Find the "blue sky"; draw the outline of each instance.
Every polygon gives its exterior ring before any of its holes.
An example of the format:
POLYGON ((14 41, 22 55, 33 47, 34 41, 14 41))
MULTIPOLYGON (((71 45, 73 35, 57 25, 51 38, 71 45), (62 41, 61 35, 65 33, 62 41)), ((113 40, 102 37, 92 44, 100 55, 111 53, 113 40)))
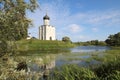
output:
POLYGON ((56 27, 56 39, 61 40, 62 38, 62 37, 66 36, 70 37, 70 38, 73 42, 78 41, 82 41, 97 40, 95 39, 104 41, 110 34, 114 34, 120 32, 120 0, 38 0, 38 4, 40 5, 40 9, 39 7, 34 13, 27 12, 27 17, 31 19, 33 22, 33 27, 30 27, 28 30, 29 33, 31 33, 31 35, 37 38, 38 38, 38 27, 43 24, 43 17, 46 13, 47 10, 48 15, 50 18, 50 24, 56 27))

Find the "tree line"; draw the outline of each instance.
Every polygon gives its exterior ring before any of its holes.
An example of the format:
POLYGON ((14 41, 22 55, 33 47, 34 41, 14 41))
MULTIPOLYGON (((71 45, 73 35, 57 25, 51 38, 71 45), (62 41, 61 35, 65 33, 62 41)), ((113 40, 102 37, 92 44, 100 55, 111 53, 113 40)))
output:
POLYGON ((95 40, 90 40, 92 41, 80 42, 73 42, 77 45, 81 45, 85 46, 92 45, 99 46, 97 45, 105 46, 107 44, 103 41, 95 40))
POLYGON ((95 46, 99 45, 103 45, 104 47, 104 45, 111 46, 120 46, 120 32, 117 33, 112 35, 109 35, 107 39, 104 41, 94 40, 83 42, 75 42, 75 44, 80 45, 85 45, 83 46, 92 45, 97 45, 95 46))

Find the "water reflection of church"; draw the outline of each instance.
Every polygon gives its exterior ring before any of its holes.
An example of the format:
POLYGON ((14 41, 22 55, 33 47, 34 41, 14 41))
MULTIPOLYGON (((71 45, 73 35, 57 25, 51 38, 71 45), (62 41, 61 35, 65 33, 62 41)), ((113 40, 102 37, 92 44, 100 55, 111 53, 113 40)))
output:
POLYGON ((50 23, 50 17, 46 14, 43 18, 43 22, 44 24, 39 27, 39 39, 42 40, 56 40, 55 35, 55 27, 51 26, 50 23))

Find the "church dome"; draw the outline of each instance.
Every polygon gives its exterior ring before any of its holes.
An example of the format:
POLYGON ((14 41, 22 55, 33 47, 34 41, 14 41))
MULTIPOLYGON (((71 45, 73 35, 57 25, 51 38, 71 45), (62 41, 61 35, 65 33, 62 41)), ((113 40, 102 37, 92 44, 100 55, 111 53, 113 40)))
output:
POLYGON ((49 20, 50 19, 48 15, 47 14, 42 18, 44 19, 48 19, 49 20))

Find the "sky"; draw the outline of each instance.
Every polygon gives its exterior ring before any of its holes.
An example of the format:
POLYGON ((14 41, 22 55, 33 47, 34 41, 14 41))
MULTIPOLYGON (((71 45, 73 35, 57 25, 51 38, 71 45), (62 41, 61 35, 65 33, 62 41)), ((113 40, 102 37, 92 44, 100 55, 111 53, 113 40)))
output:
POLYGON ((74 42, 83 41, 97 40, 102 41, 106 40, 110 34, 115 34, 119 32, 120 32, 120 0, 38 0, 39 8, 34 11, 34 13, 27 12, 27 17, 32 20, 33 26, 28 29, 28 32, 32 34, 31 35, 37 38, 38 38, 38 29, 40 25, 43 25, 43 18, 46 14, 46 11, 50 19, 50 25, 54 26, 56 29, 56 39, 61 41, 62 37, 67 36, 74 42))

